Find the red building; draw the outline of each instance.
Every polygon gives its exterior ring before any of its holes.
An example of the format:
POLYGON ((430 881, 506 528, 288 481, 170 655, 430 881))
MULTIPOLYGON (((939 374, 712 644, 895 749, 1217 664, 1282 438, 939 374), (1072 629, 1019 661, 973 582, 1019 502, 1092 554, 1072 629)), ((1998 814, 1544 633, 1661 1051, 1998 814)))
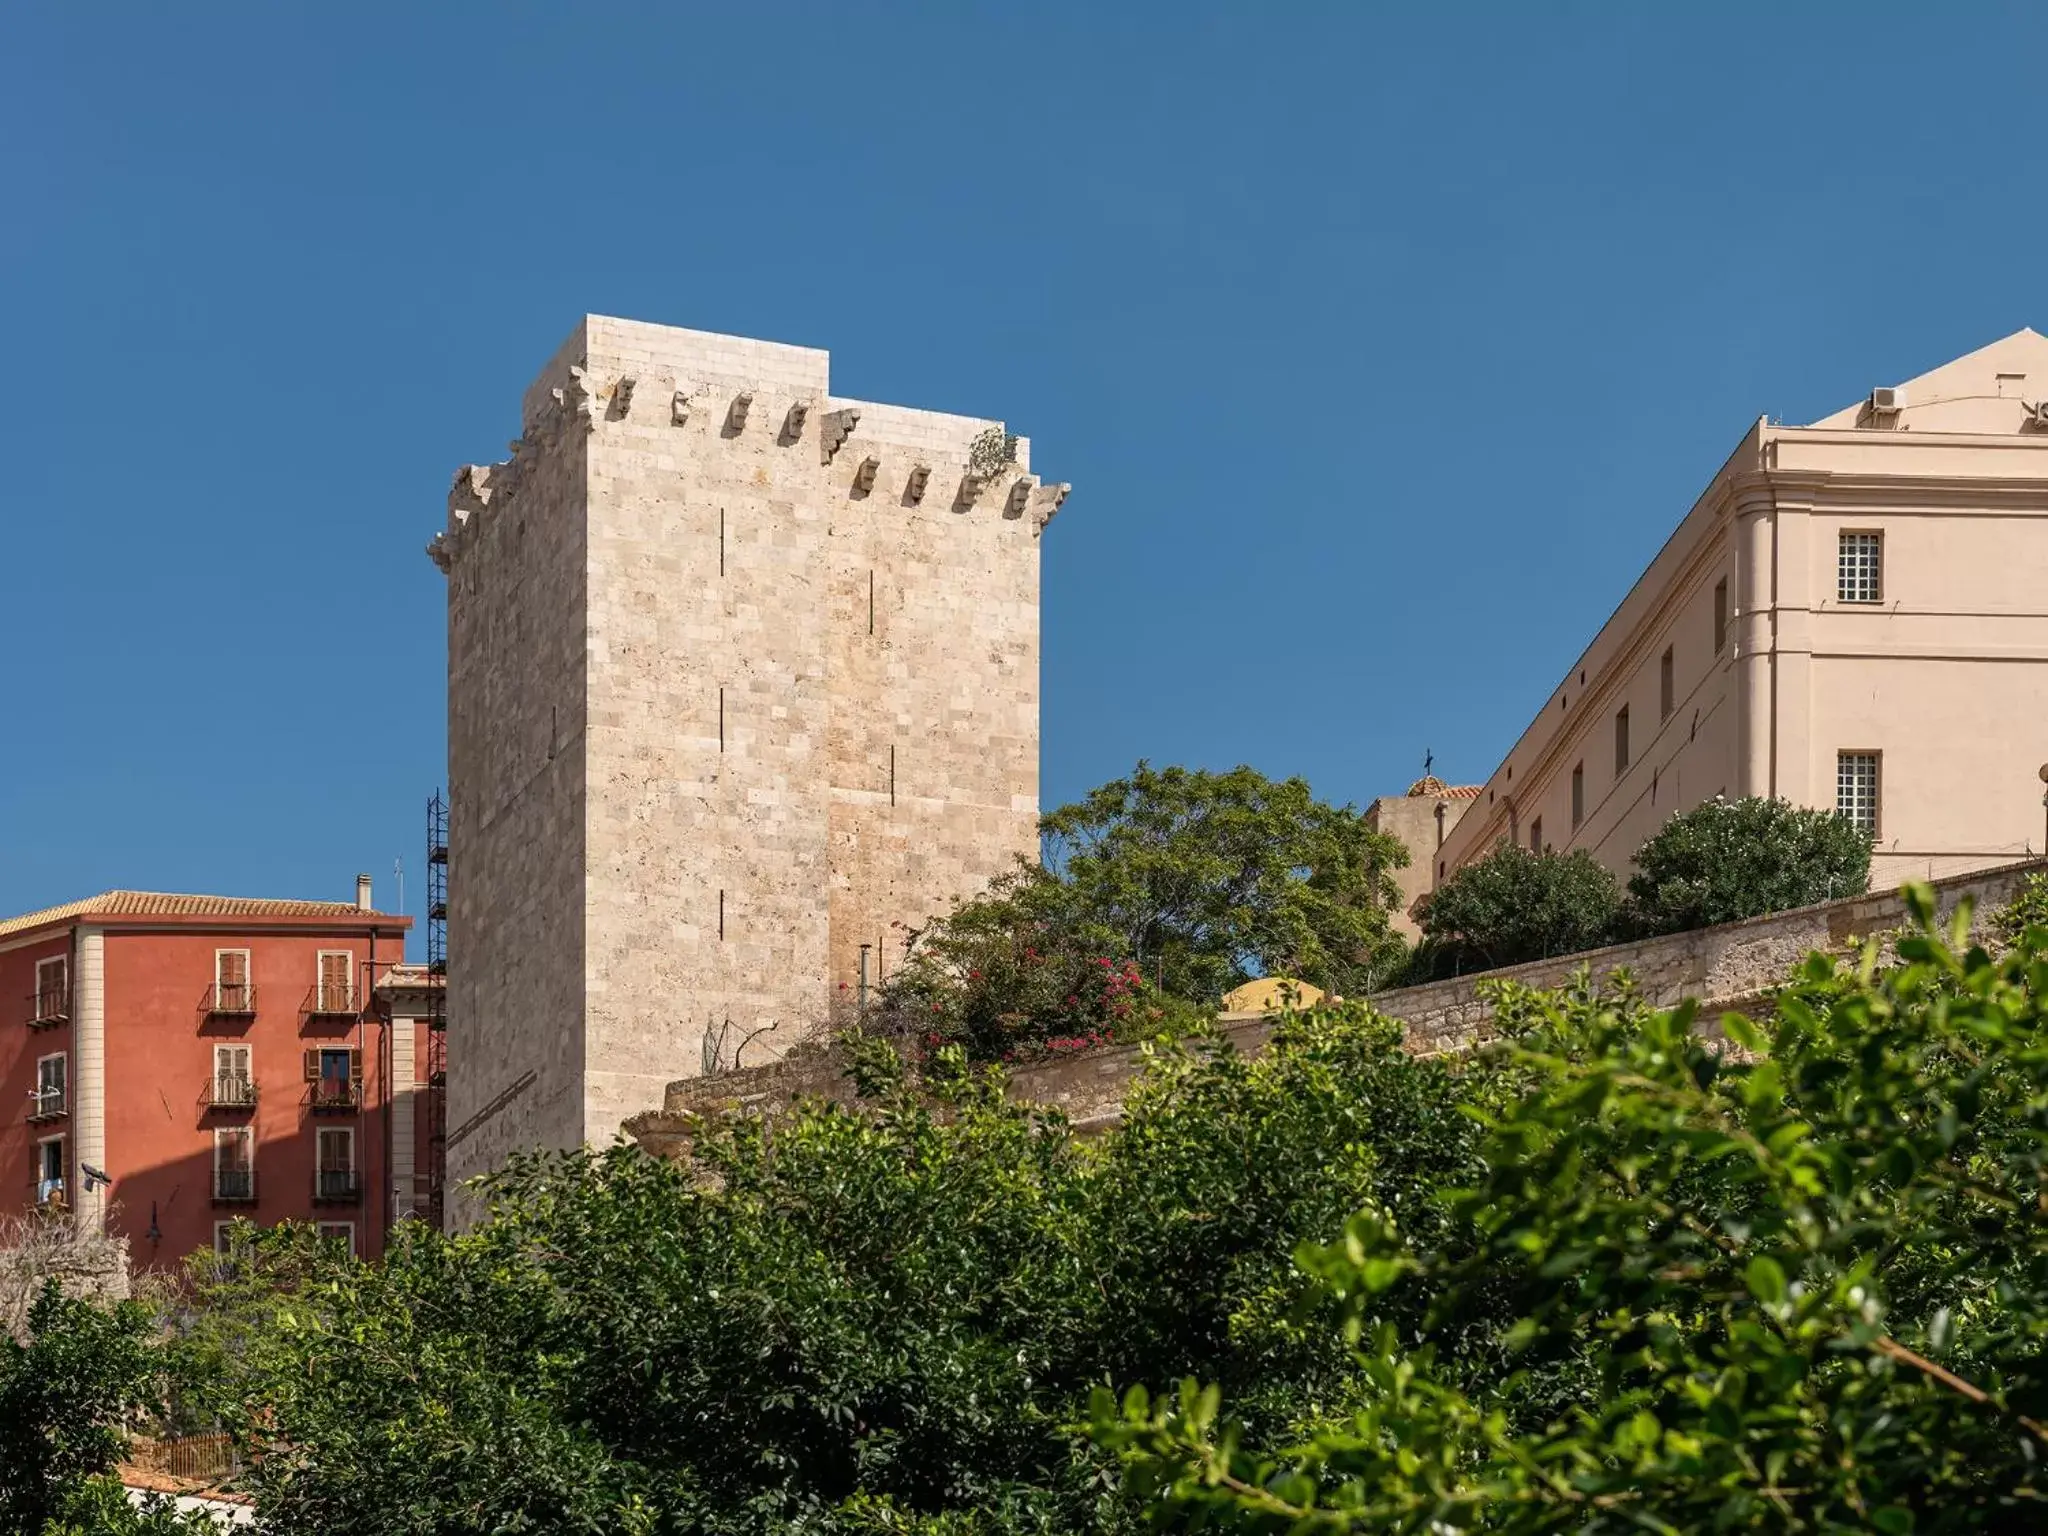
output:
POLYGON ((377 1255, 392 1222, 426 1210, 427 1116, 414 1112, 428 1079, 427 977, 402 963, 408 918, 372 911, 368 879, 359 879, 357 903, 245 899, 117 891, 0 922, 0 1200, 10 1206, 62 1202, 126 1237, 136 1268, 164 1267, 218 1241, 231 1220, 315 1222, 365 1256, 377 1255))

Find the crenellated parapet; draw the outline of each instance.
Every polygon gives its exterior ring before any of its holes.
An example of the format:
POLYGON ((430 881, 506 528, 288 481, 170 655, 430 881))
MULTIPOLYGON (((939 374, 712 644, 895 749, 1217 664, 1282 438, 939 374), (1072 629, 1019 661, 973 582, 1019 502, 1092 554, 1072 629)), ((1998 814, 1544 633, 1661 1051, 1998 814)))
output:
POLYGON ((1034 537, 1052 520, 1072 488, 1064 482, 1047 484, 1030 470, 1030 440, 1007 435, 1003 423, 894 406, 832 399, 821 391, 733 379, 712 368, 697 376, 657 366, 607 370, 584 355, 557 359, 553 382, 529 394, 523 433, 500 464, 463 466, 449 494, 447 528, 430 542, 427 553, 445 574, 460 557, 478 517, 513 498, 528 466, 539 455, 576 450, 592 437, 617 432, 633 435, 633 446, 661 451, 662 436, 674 434, 679 450, 696 453, 738 449, 791 450, 813 441, 817 451, 809 462, 829 496, 911 509, 927 506, 934 493, 945 498, 936 505, 959 515, 992 510, 1008 521, 1028 520, 1034 537))

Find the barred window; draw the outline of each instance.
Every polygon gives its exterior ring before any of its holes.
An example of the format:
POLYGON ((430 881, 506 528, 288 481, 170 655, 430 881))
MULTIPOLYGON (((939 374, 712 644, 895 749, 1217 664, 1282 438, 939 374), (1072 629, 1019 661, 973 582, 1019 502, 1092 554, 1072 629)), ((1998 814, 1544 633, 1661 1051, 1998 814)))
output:
POLYGON ((1838 597, 1841 602, 1874 603, 1882 601, 1882 579, 1881 535, 1874 532, 1844 532, 1839 535, 1838 562, 1838 597))
POLYGON ((1875 837, 1878 824, 1879 754, 1859 752, 1838 754, 1837 811, 1867 835, 1875 837))

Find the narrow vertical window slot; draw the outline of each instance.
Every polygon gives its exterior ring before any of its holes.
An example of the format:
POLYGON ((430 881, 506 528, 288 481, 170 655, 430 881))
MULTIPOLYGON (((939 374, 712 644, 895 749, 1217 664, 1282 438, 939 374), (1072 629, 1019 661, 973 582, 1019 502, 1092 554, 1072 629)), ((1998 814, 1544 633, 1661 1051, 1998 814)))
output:
POLYGON ((718 690, 718 728, 719 752, 724 753, 726 744, 725 709, 725 689, 721 686, 718 690))
POLYGON ((868 634, 873 635, 875 631, 875 578, 873 570, 870 570, 868 580, 868 634))
POLYGON ((896 805, 896 749, 893 744, 890 748, 889 767, 889 785, 890 803, 892 807, 896 805))
POLYGON ((726 938, 726 912, 725 891, 721 887, 718 892, 718 932, 721 942, 726 938))
POLYGON ((726 576, 726 508, 721 507, 719 513, 719 572, 722 579, 726 576))

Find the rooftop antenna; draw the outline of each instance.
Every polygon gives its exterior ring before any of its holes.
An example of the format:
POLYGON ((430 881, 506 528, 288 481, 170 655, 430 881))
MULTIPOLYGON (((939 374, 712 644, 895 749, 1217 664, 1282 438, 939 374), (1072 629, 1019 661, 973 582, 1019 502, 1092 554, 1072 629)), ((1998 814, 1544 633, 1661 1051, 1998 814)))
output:
POLYGON ((405 915, 406 911, 404 893, 404 871, 402 857, 394 859, 394 872, 397 893, 396 910, 398 915, 405 915))

